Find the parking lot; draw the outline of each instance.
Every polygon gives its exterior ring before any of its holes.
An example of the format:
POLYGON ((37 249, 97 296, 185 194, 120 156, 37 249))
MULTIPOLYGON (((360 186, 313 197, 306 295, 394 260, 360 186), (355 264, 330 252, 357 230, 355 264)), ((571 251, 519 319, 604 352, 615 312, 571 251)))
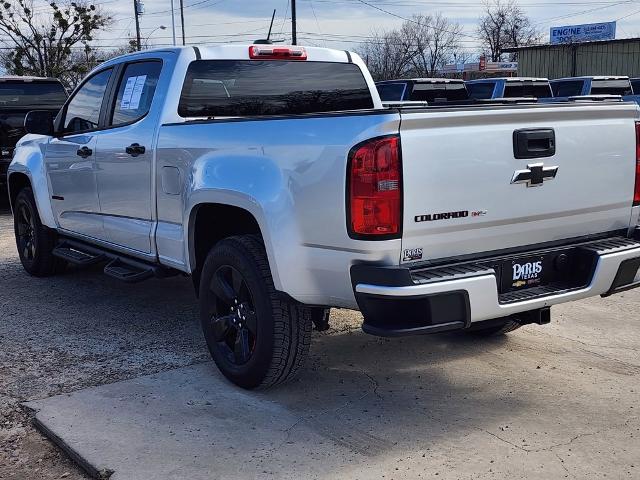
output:
POLYGON ((32 427, 32 411, 21 404, 62 394, 43 404, 82 448, 82 432, 91 432, 95 440, 90 453, 118 478, 142 478, 140 472, 155 471, 153 478, 541 478, 638 478, 640 466, 640 375, 639 292, 633 291, 606 299, 597 298, 554 308, 552 325, 526 327, 504 338, 480 339, 455 334, 385 340, 365 335, 359 329, 357 313, 332 311, 332 330, 314 336, 310 361, 295 382, 271 391, 247 394, 223 381, 210 363, 198 323, 193 289, 187 277, 127 285, 103 276, 99 270, 75 271, 49 279, 30 278, 23 272, 14 248, 11 218, 5 206, 0 217, 0 479, 86 478, 84 472, 32 427), (130 442, 125 456, 117 452, 115 434, 129 435, 129 418, 136 418, 145 443, 130 442), (195 398, 211 378, 199 408, 194 410, 195 398), (75 416, 68 426, 63 419, 71 413, 75 416), (154 459, 156 470, 149 470, 148 459, 154 459), (171 381, 181 382, 181 388, 171 389, 171 381), (161 405, 151 402, 161 393, 161 405))

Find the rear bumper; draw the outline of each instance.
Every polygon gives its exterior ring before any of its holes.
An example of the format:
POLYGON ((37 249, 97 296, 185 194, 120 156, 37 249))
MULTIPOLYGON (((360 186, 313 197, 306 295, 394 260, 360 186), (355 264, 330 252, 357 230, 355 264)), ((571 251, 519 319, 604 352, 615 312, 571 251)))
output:
POLYGON ((581 284, 561 284, 544 286, 503 294, 499 293, 499 284, 496 272, 486 261, 470 261, 420 270, 399 267, 389 268, 364 265, 353 265, 351 272, 356 299, 365 319, 363 328, 366 332, 382 336, 393 336, 429 333, 470 327, 473 322, 506 317, 596 295, 608 295, 640 286, 640 282, 634 282, 640 263, 640 241, 617 237, 609 239, 566 246, 584 251, 585 267, 588 272, 581 284))

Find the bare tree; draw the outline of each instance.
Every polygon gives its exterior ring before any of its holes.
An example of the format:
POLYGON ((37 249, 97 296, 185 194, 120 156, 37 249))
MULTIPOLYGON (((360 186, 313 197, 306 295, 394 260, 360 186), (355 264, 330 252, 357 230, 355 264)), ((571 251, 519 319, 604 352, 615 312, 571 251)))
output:
POLYGON ((434 76, 438 70, 448 63, 452 62, 455 54, 460 48, 459 38, 461 31, 461 26, 438 13, 433 16, 413 15, 409 21, 404 22, 401 31, 401 37, 407 44, 412 54, 410 58, 416 76, 434 76))
POLYGON ((8 73, 19 75, 33 75, 59 78, 68 85, 73 85, 74 78, 84 73, 85 62, 77 62, 78 58, 95 56, 94 48, 88 45, 96 32, 110 24, 111 18, 98 10, 94 5, 82 0, 66 0, 61 5, 52 1, 47 8, 34 8, 33 0, 4 0, 0 5, 0 31, 3 35, 2 43, 5 49, 0 56, 0 60, 8 73))
POLYGON ((370 40, 362 44, 358 52, 365 60, 376 81, 397 78, 408 75, 421 77, 428 76, 434 76, 441 67, 453 61, 460 48, 459 38, 461 31, 461 26, 438 13, 434 15, 415 15, 403 23, 402 27, 398 30, 392 30, 385 32, 373 32, 370 40))
MULTIPOLYGON (((541 33, 531 22, 529 18, 515 0, 486 0, 484 4, 484 13, 480 20, 477 31, 481 39, 482 45, 492 61, 501 61, 503 57, 503 50, 507 48, 539 43, 541 38, 541 33)), ((511 54, 509 60, 515 60, 515 55, 511 54)))
POLYGON ((382 80, 398 78, 404 75, 410 68, 413 53, 410 46, 402 39, 400 31, 395 30, 385 32, 373 32, 370 40, 362 44, 358 52, 364 59, 367 64, 370 71, 375 80, 382 80))

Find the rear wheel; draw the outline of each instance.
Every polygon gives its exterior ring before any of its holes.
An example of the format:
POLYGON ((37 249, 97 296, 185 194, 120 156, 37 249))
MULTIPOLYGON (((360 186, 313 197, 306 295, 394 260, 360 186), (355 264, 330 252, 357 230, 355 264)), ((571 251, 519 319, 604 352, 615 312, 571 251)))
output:
POLYGON ((34 196, 31 188, 25 187, 19 192, 13 205, 14 219, 14 229, 17 248, 21 263, 26 271, 33 276, 42 277, 50 276, 62 270, 65 262, 53 256, 52 252, 55 246, 56 240, 56 232, 43 225, 40 220, 34 196))
POLYGON ((232 382, 244 388, 268 387, 282 383, 292 378, 300 368, 309 350, 312 324, 311 309, 279 297, 273 283, 264 246, 259 236, 243 235, 228 238, 220 242, 210 251, 204 265, 200 282, 200 310, 202 327, 209 350, 220 371, 232 382))

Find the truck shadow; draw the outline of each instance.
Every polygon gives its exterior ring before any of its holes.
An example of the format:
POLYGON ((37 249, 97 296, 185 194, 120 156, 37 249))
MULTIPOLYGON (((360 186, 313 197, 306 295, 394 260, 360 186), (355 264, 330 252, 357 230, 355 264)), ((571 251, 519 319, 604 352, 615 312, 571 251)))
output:
MULTIPOLYGON (((453 433, 457 436, 492 425, 512 412, 523 408, 521 395, 505 394, 504 367, 492 364, 509 343, 507 339, 476 341, 454 334, 394 339, 381 339, 363 334, 352 321, 353 329, 327 335, 315 333, 310 358, 296 381, 266 392, 250 392, 251 396, 266 404, 275 402, 299 419, 286 433, 294 438, 297 430, 310 432, 356 456, 373 457, 411 445, 412 452, 444 440, 453 433)), ((34 279, 23 273, 17 261, 8 262, 0 254, 0 278, 7 287, 0 294, 2 330, 0 359, 20 358, 26 351, 39 362, 25 370, 20 362, 9 366, 7 375, 15 377, 1 394, 23 398, 40 398, 209 361, 209 356, 200 331, 195 295, 190 280, 180 277, 134 285, 126 285, 104 276, 96 270, 73 271, 69 274, 47 279, 34 279), (32 332, 48 332, 43 337, 32 332)), ((233 391, 241 392, 222 378, 211 363, 212 388, 222 389, 219 408, 232 412, 236 408, 233 391)), ((349 314, 356 319, 358 315, 337 310, 332 315, 337 319, 349 314)))

